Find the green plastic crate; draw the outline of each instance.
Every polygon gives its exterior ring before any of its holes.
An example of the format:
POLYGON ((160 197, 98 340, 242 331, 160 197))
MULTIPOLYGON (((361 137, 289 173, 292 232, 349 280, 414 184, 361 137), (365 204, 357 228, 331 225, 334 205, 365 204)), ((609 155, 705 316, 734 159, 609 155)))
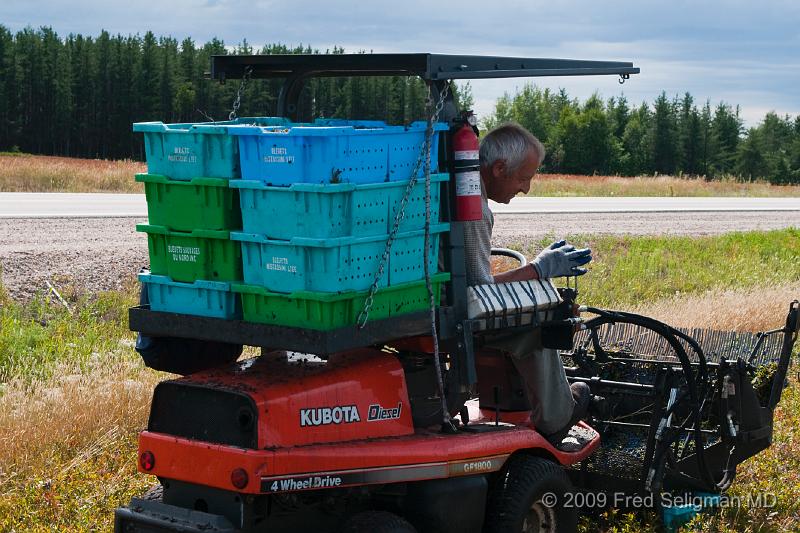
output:
MULTIPOLYGON (((244 321, 275 325, 321 330, 330 330, 355 325, 369 291, 348 291, 336 294, 304 291, 287 294, 273 293, 262 287, 235 283, 231 285, 233 291, 241 294, 244 321)), ((429 300, 425 280, 380 289, 376 292, 369 316, 369 321, 389 318, 429 309, 429 300)), ((437 307, 440 301, 441 285, 450 278, 450 273, 439 273, 430 277, 437 307)))
POLYGON ((242 281, 242 272, 241 245, 229 239, 230 232, 224 231, 199 229, 188 232, 172 231, 163 226, 143 224, 136 225, 137 232, 147 232, 151 274, 169 276, 173 281, 192 282, 197 280, 220 281, 242 281))
POLYGON ((162 175, 154 174, 137 174, 135 180, 144 184, 148 208, 148 220, 150 224, 164 226, 171 230, 190 231, 197 229, 222 230, 241 229, 241 212, 238 189, 230 188, 228 179, 198 177, 188 181, 174 180, 162 175))

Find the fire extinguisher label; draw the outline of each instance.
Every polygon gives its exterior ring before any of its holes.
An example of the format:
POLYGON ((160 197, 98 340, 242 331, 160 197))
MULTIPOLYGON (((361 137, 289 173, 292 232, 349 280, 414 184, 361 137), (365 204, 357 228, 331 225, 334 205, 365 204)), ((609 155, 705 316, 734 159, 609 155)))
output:
POLYGON ((467 150, 465 151, 455 151, 454 154, 455 160, 479 160, 479 150, 467 150))
POLYGON ((456 176, 456 196, 477 196, 481 194, 480 175, 479 171, 467 171, 469 172, 457 173, 456 176))

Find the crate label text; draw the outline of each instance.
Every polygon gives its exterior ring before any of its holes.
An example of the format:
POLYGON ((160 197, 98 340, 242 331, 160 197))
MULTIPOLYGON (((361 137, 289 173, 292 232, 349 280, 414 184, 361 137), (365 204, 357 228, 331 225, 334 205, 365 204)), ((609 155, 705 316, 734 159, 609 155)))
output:
POLYGON ((197 163, 197 157, 192 151, 190 147, 174 147, 172 153, 168 155, 167 159, 171 162, 180 163, 197 163))
POLYGON ((172 260, 176 262, 183 262, 196 263, 201 252, 199 247, 189 247, 185 246, 169 245, 168 250, 172 257, 172 260))
POLYGON ((266 269, 268 270, 284 272, 293 273, 297 273, 297 266, 295 265, 289 264, 289 259, 285 257, 272 256, 272 262, 266 264, 266 269))
POLYGON ((287 148, 281 147, 273 146, 269 155, 264 156, 263 161, 266 163, 281 163, 290 164, 294 163, 295 156, 289 154, 287 148))

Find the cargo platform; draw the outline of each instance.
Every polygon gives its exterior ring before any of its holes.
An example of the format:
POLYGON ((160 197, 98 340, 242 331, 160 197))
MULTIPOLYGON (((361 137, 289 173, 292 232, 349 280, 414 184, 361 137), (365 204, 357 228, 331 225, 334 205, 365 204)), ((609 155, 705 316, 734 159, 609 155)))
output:
MULTIPOLYGON (((430 314, 426 311, 380 320, 368 321, 363 329, 351 326, 326 331, 292 327, 279 326, 174 313, 153 311, 147 305, 129 308, 129 326, 131 330, 153 337, 176 337, 223 342, 321 355, 327 355, 347 350, 388 342, 399 338, 430 334, 431 329, 430 314)), ((442 316, 449 312, 447 308, 439 308, 439 323, 445 323, 442 316)))

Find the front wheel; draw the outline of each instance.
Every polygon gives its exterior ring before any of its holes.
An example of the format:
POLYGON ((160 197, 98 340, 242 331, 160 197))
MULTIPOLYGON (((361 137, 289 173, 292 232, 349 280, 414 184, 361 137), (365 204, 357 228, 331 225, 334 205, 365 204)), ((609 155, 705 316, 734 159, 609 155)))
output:
POLYGON ((524 455, 518 455, 511 458, 501 472, 489 495, 484 531, 491 533, 566 533, 577 531, 577 508, 564 506, 573 489, 568 477, 562 467, 547 459, 524 455))
POLYGON ((366 511, 357 514, 348 519, 341 529, 342 533, 417 533, 416 529, 408 522, 403 518, 390 512, 380 511, 366 511))

